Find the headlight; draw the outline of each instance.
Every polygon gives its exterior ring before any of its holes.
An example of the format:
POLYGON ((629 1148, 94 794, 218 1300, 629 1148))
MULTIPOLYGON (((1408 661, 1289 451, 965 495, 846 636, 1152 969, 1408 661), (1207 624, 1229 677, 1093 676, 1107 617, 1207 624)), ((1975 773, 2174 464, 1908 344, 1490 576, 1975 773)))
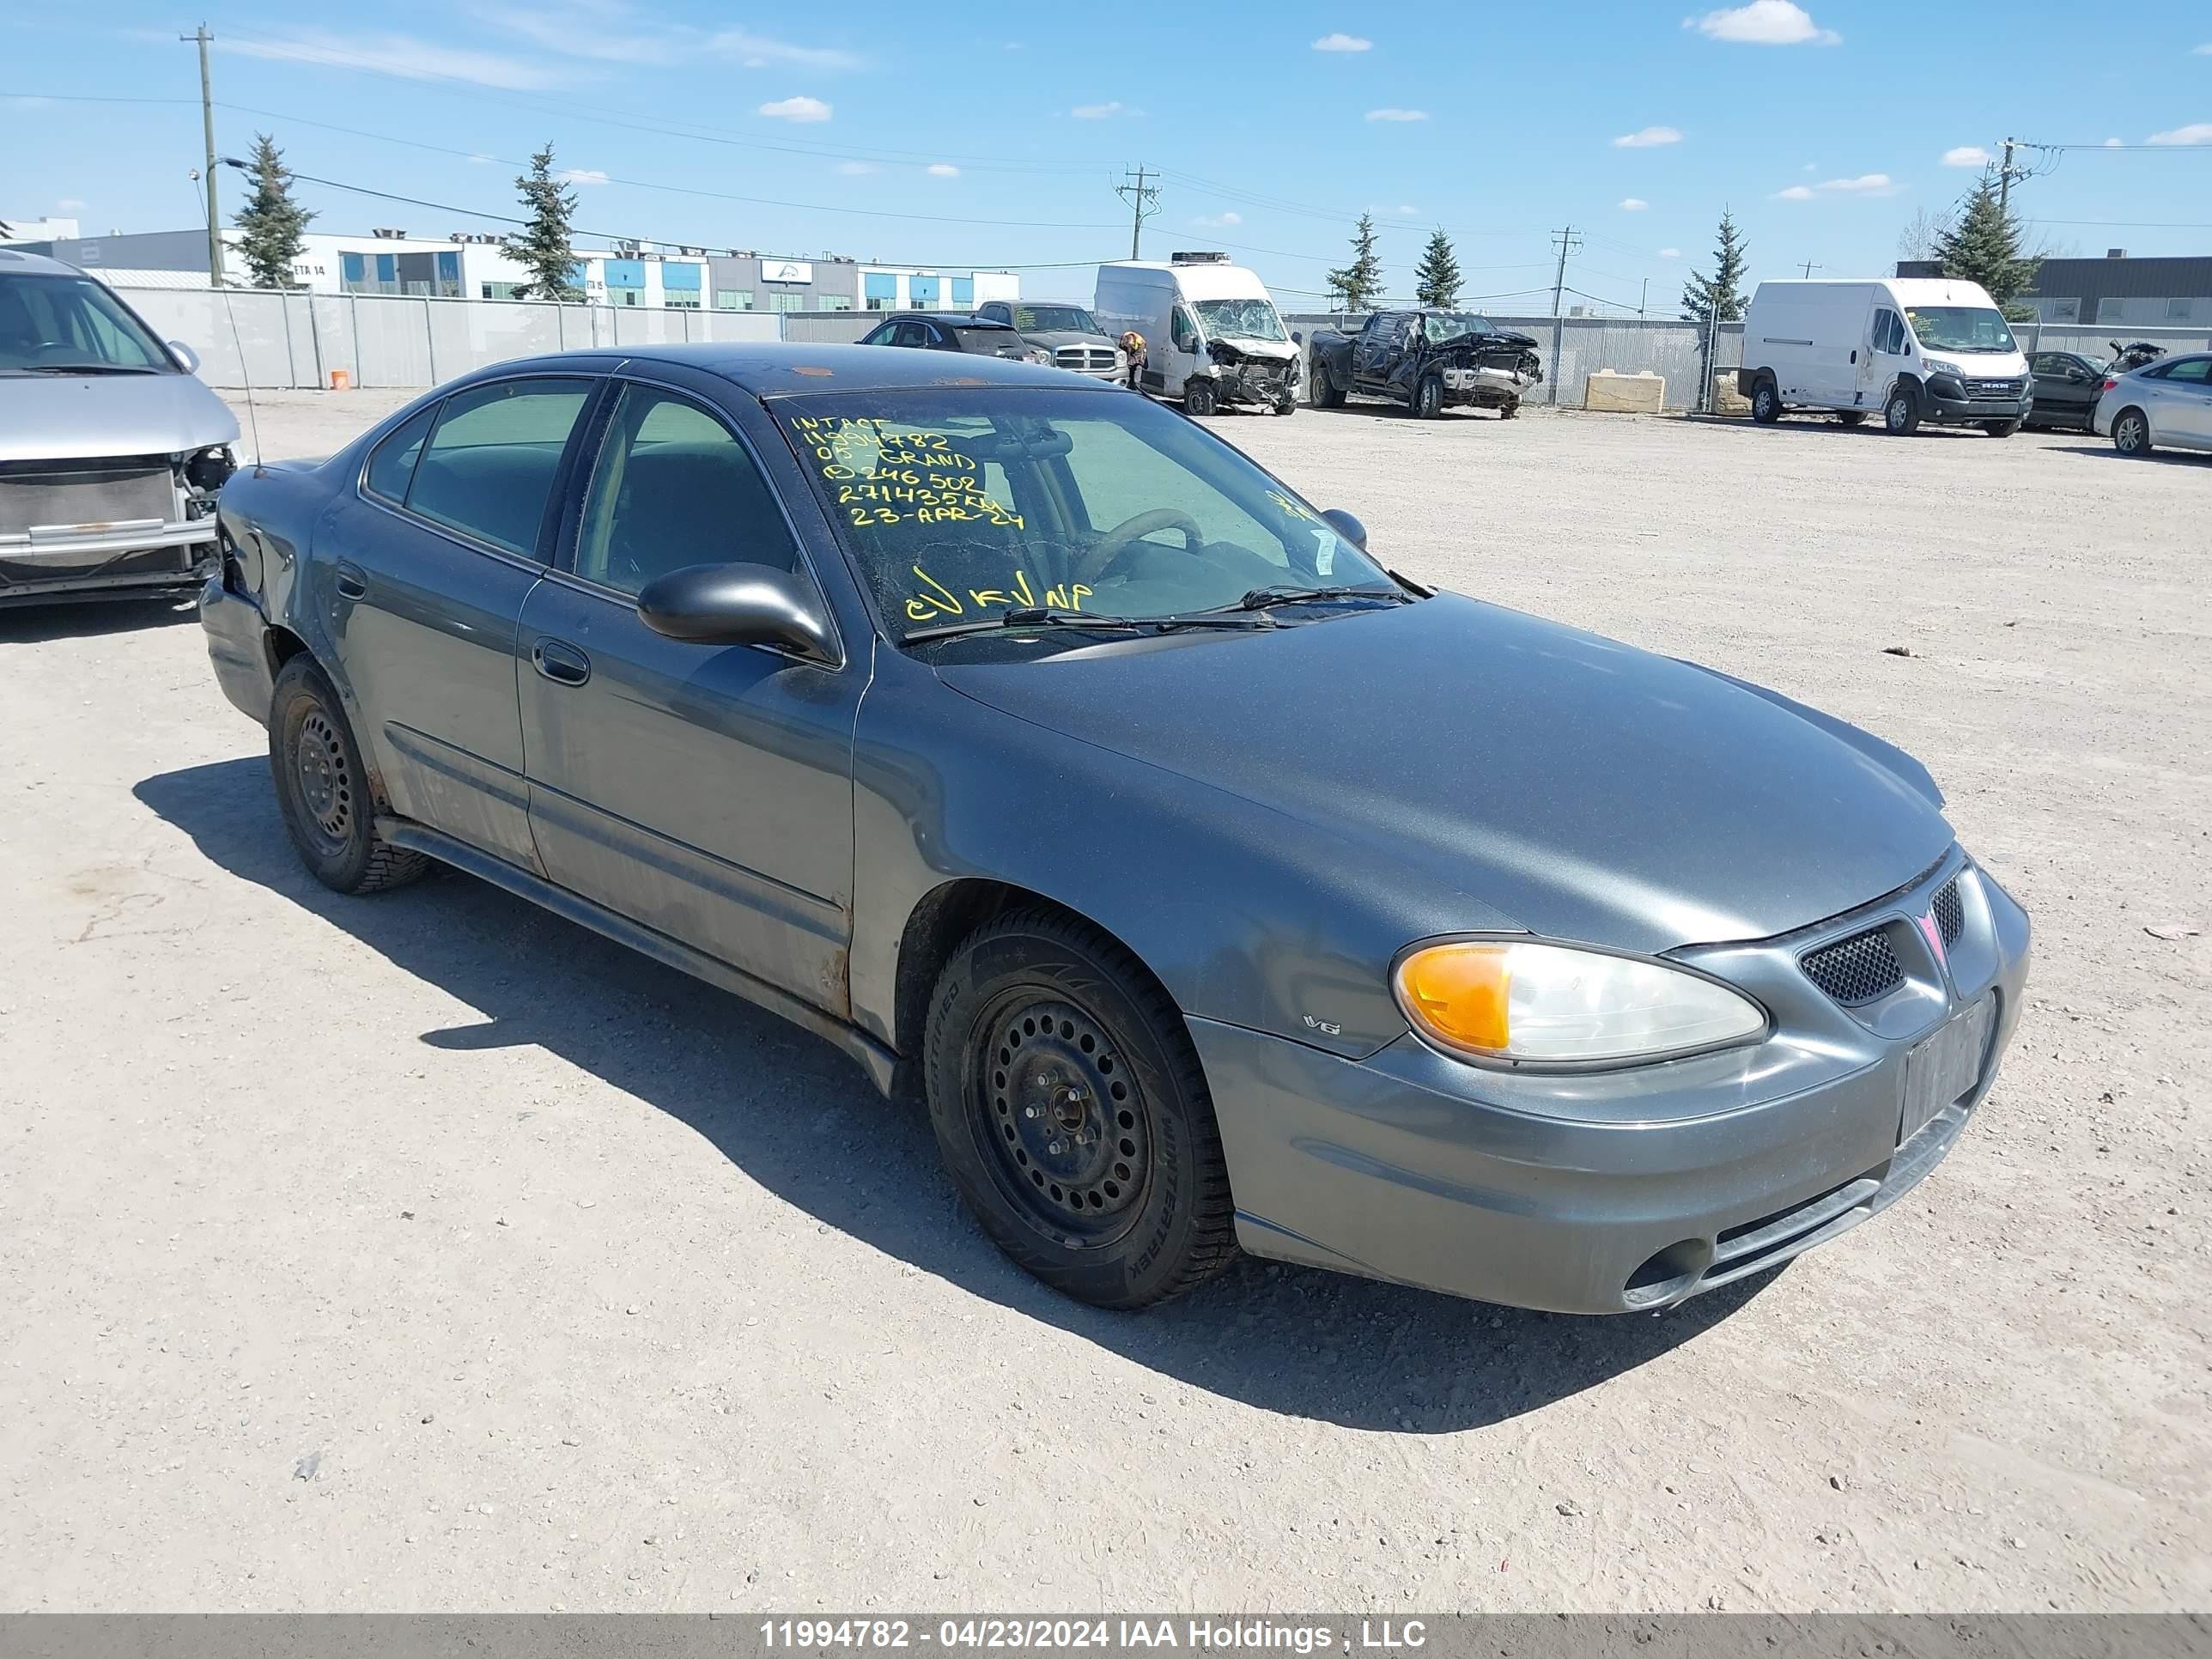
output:
POLYGON ((1966 373, 1960 365, 1941 360, 1923 357, 1923 368, 1928 374, 1941 374, 1963 379, 1966 373))
POLYGON ((1398 1005, 1418 1030, 1443 1047, 1470 1059, 1521 1063, 1576 1063, 1652 1059, 1746 1041, 1765 1031, 1766 1018, 1759 1006, 1712 980, 1654 961, 1535 942, 1483 939, 1446 942, 1414 949, 1401 959, 1392 976, 1398 1005))
POLYGON ((1027 362, 1042 366, 1052 366, 1054 360, 1051 353, 1042 347, 1029 347, 1024 355, 1027 362))

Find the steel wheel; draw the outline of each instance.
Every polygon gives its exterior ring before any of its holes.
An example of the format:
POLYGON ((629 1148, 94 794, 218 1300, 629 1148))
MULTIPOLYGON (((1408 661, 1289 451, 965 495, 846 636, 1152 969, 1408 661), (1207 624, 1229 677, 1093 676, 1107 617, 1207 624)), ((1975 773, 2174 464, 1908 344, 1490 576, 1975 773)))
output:
POLYGON ((356 788, 343 744, 324 711, 316 708, 301 721, 295 744, 295 767, 301 802, 312 830, 319 833, 333 855, 343 851, 351 833, 356 788))
POLYGON ((1151 1138, 1143 1097, 1103 1028, 1088 1012, 1067 1001, 1033 1000, 1018 992, 987 1011, 970 1062, 970 1099, 993 1154, 992 1172, 1000 1188, 1032 1224, 1070 1245, 1109 1242, 1124 1230, 1151 1171, 1151 1138))

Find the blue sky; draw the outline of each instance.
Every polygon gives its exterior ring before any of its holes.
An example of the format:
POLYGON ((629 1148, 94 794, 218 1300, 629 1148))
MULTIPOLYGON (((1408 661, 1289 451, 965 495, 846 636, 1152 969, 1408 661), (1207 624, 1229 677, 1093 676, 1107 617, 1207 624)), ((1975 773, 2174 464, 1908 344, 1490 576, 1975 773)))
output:
MULTIPOLYGON (((1567 285, 1610 309, 1671 311, 1686 273, 1709 265, 1716 218, 1729 204, 1749 239, 1753 276, 1887 270, 1910 216, 1952 204, 2004 136, 2087 149, 2022 154, 2039 173, 2016 193, 2055 252, 2212 252, 2212 7, 2201 0, 2136 0, 2096 15, 2041 0, 1764 0, 1716 9, 1634 0, 1512 9, 1478 0, 1374 17, 1344 3, 1064 6, 735 8, 684 0, 393 0, 373 9, 212 4, 218 148, 236 155, 267 129, 300 173, 489 213, 513 212, 516 164, 546 139, 578 176, 582 229, 776 253, 1023 267, 1029 295, 1088 295, 1091 264, 1127 253, 1127 210, 1111 186, 1139 162, 1163 173, 1145 252, 1221 246, 1258 269, 1291 309, 1317 295, 1359 210, 1376 214, 1389 291, 1402 294, 1429 228, 1452 234, 1472 298, 1498 312, 1549 309, 1554 230, 1577 229, 1567 285)), ((191 16, 125 0, 12 20, 13 62, 0 72, 0 216, 74 215, 89 233, 189 226, 201 139, 191 16)), ((401 204, 302 184, 324 230, 499 228, 463 212, 401 204)))

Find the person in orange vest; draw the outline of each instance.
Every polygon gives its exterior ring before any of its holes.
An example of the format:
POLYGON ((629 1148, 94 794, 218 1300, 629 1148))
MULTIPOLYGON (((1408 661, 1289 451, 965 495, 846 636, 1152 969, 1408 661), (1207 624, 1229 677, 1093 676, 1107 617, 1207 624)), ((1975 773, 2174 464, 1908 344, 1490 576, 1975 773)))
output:
POLYGON ((1118 343, 1126 358, 1127 384, 1129 389, 1139 389, 1139 376, 1146 361, 1146 343, 1142 334, 1132 328, 1119 337, 1118 343))

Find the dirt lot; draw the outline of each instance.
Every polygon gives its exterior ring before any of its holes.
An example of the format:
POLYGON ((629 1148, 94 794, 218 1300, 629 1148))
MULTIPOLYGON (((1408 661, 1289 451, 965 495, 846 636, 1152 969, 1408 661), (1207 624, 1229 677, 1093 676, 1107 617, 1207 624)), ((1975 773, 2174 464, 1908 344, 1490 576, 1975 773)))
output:
MULTIPOLYGON (((311 885, 278 829, 258 731, 220 698, 194 624, 138 608, 0 614, 0 862, 11 874, 0 956, 0 1606, 11 1609, 1078 1608, 2164 1609, 2212 1607, 2212 1259, 2206 1243, 2212 936, 2154 938, 2148 927, 2212 924, 2212 462, 2122 463, 2094 440, 1777 429, 1567 415, 1422 423, 1358 409, 1218 425, 1318 501, 1360 514, 1378 552, 1411 573, 1766 682, 1903 743, 1936 771, 1961 836, 2027 905, 2039 930, 2031 1006, 1999 1089, 1954 1156, 1907 1202, 1769 1281, 1649 1319, 1550 1318, 1255 1262, 1154 1316, 1115 1317, 1061 1302, 1004 1263, 951 1200, 927 1128, 813 1038, 461 877, 356 902, 311 885)), ((270 454, 324 452, 392 401, 366 393, 264 400, 270 454)))

